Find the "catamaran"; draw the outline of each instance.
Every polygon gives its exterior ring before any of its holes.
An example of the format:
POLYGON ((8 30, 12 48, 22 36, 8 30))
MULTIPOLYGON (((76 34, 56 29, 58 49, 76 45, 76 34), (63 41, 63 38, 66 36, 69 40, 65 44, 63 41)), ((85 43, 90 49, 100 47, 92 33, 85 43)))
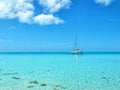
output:
POLYGON ((70 53, 73 54, 78 54, 82 53, 81 49, 80 51, 77 44, 77 37, 76 35, 75 42, 75 49, 70 53))

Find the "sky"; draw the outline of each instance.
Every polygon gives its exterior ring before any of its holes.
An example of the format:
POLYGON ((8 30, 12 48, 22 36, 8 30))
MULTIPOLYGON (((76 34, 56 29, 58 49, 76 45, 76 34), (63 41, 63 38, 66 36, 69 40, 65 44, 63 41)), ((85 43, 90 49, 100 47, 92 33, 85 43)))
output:
POLYGON ((119 52, 120 50, 120 0, 0 0, 0 52, 32 52, 53 51, 51 52, 58 51, 71 51, 74 49, 75 45, 75 38, 77 34, 78 42, 78 48, 83 51, 86 52, 119 52))

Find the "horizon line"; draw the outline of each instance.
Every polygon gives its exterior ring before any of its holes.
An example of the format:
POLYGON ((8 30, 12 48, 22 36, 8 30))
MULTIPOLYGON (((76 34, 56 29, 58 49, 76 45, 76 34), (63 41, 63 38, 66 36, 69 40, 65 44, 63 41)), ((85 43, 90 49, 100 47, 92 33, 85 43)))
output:
MULTIPOLYGON (((0 50, 0 54, 5 53, 71 53, 68 51, 6 51, 8 52, 4 51, 1 52, 0 50)), ((83 54, 86 53, 120 53, 120 51, 87 51, 83 52, 83 54)))

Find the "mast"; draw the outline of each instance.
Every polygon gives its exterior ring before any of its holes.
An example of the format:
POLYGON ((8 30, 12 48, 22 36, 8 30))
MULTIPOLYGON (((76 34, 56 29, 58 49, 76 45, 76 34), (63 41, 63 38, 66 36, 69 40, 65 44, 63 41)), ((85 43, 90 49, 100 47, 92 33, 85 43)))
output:
POLYGON ((75 44, 74 42, 75 45, 73 53, 72 51, 71 53, 73 54, 77 54, 81 53, 81 52, 78 47, 78 38, 76 33, 75 40, 75 44))
POLYGON ((76 34, 75 41, 75 50, 78 49, 77 44, 77 39, 78 39, 76 34))
POLYGON ((78 38, 76 34, 75 39, 75 44, 74 51, 70 53, 75 54, 77 54, 82 53, 80 49, 79 51, 78 44, 78 38))

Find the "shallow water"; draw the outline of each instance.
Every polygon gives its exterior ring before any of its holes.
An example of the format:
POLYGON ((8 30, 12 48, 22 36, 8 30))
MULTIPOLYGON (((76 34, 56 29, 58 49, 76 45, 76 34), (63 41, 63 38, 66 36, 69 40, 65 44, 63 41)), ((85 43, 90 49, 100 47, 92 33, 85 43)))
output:
POLYGON ((72 55, 68 53, 1 53, 0 56, 0 90, 120 90, 120 53, 88 53, 80 55, 72 55))

